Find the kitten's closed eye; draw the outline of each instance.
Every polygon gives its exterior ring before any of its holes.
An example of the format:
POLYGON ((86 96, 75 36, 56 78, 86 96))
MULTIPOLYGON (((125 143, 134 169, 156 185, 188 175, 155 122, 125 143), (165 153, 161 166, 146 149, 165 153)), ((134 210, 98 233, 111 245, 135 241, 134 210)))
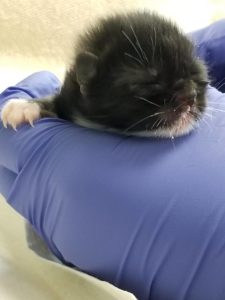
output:
POLYGON ((206 87, 210 82, 207 80, 198 80, 197 82, 198 86, 202 87, 206 87))

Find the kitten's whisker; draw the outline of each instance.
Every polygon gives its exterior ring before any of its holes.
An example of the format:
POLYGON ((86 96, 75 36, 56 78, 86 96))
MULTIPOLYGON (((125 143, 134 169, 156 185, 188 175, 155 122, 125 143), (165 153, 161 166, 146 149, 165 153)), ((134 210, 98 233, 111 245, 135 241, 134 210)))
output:
POLYGON ((223 79, 219 81, 215 86, 215 88, 217 88, 218 90, 219 85, 224 82, 225 78, 225 77, 223 78, 221 78, 223 79))
POLYGON ((153 124, 151 127, 151 131, 152 130, 158 121, 158 118, 153 124))
MULTIPOLYGON (((217 101, 209 101, 209 104, 213 103, 214 104, 221 104, 221 102, 217 101)), ((222 95, 224 94, 222 93, 221 93, 222 95)))
POLYGON ((169 105, 170 105, 177 95, 179 93, 177 92, 175 93, 174 93, 169 101, 169 105))
POLYGON ((132 46, 138 55, 141 61, 144 63, 143 58, 135 45, 125 31, 122 30, 122 34, 125 36, 132 46))
POLYGON ((176 108, 175 106, 174 112, 176 112, 178 108, 182 107, 184 104, 185 103, 183 103, 179 104, 176 108))
POLYGON ((224 82, 221 84, 217 87, 216 87, 218 90, 222 88, 225 84, 225 82, 224 82))
POLYGON ((160 108, 160 105, 157 104, 143 97, 135 96, 133 97, 136 98, 140 100, 142 100, 148 103, 160 108))
POLYGON ((152 59, 154 59, 155 55, 156 47, 156 38, 157 36, 155 26, 153 27, 154 33, 154 42, 152 39, 153 51, 152 59))
POLYGON ((164 114, 164 112, 158 112, 156 113, 155 113, 146 117, 145 117, 138 121, 134 123, 124 130, 124 132, 126 132, 130 130, 132 128, 136 126, 142 122, 152 117, 162 114, 164 114))
POLYGON ((219 84, 225 80, 225 77, 223 77, 220 81, 216 83, 215 87, 219 85, 219 84))
MULTIPOLYGON (((154 127, 157 127, 159 122, 160 122, 161 119, 157 119, 155 123, 154 121, 154 127)), ((152 128, 153 128, 153 127, 152 126, 152 128)))
POLYGON ((173 145, 173 148, 176 149, 176 146, 174 140, 174 135, 173 137, 172 133, 170 139, 173 145))
POLYGON ((211 120, 213 118, 212 114, 210 114, 206 112, 205 111, 204 115, 209 117, 211 120))
POLYGON ((154 61, 155 53, 154 47, 154 43, 152 37, 150 36, 151 41, 152 45, 152 61, 154 61))
POLYGON ((206 108, 212 111, 216 111, 223 112, 225 113, 225 110, 219 109, 212 107, 208 107, 206 108))
POLYGON ((138 46, 142 54, 142 56, 146 61, 148 64, 149 62, 145 52, 141 46, 141 45, 136 34, 132 25, 130 25, 130 27, 136 40, 138 46))
POLYGON ((203 118, 202 120, 211 130, 212 126, 210 126, 209 122, 205 121, 207 120, 203 118))
POLYGON ((167 121, 167 117, 165 118, 164 119, 163 126, 165 127, 167 121))
POLYGON ((162 123, 163 119, 159 119, 159 120, 156 125, 156 127, 160 127, 158 126, 162 123))
POLYGON ((130 54, 126 52, 123 54, 133 59, 139 63, 143 66, 143 62, 139 59, 130 54))

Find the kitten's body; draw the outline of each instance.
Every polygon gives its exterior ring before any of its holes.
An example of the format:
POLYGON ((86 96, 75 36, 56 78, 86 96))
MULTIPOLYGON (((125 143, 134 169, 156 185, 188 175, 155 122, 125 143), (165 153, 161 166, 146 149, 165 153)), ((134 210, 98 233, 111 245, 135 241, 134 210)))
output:
POLYGON ((147 13, 132 13, 125 15, 118 15, 102 20, 87 33, 81 36, 76 48, 76 55, 73 63, 66 75, 60 94, 50 99, 35 102, 36 113, 31 117, 26 117, 24 111, 20 121, 11 121, 15 105, 8 103, 2 112, 4 124, 8 123, 15 127, 22 122, 36 119, 42 116, 53 115, 66 119, 86 127, 117 131, 121 133, 145 136, 154 136, 169 137, 183 135, 192 130, 205 109, 205 91, 207 83, 207 76, 205 67, 195 56, 192 43, 188 39, 174 24, 154 14, 147 13))

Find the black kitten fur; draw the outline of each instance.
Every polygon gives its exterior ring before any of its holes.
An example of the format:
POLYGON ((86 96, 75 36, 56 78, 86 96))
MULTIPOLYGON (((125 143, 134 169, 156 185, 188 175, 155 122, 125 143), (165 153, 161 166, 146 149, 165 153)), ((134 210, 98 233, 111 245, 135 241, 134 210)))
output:
POLYGON ((88 127, 101 128, 109 130, 115 130, 122 133, 149 136, 155 136, 169 137, 185 134, 194 128, 196 121, 200 118, 205 107, 205 92, 208 79, 206 69, 200 60, 195 55, 192 43, 173 23, 155 14, 144 12, 117 15, 102 20, 80 38, 77 46, 74 62, 67 73, 60 94, 53 99, 53 103, 49 102, 42 102, 42 109, 54 111, 60 117, 88 127))

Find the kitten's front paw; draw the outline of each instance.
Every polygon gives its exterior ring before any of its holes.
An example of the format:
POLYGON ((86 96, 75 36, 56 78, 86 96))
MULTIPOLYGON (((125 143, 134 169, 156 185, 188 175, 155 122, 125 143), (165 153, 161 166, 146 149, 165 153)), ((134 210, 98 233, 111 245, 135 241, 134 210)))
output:
POLYGON ((4 105, 1 114, 1 118, 4 126, 6 129, 9 124, 15 131, 17 126, 21 125, 21 124, 29 122, 32 127, 34 121, 40 118, 40 106, 36 103, 23 99, 11 99, 4 105))

